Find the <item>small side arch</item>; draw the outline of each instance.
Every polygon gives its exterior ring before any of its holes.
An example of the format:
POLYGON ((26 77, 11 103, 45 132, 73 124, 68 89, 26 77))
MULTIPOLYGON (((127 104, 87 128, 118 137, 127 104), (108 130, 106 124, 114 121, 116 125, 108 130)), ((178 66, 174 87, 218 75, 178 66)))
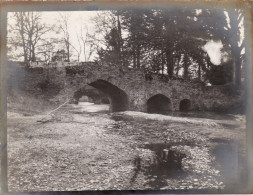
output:
POLYGON ((180 111, 187 111, 191 110, 191 101, 188 99, 184 99, 180 101, 179 108, 180 111))
POLYGON ((158 94, 153 96, 147 100, 147 112, 150 113, 160 113, 168 111, 171 111, 171 103, 170 99, 166 96, 162 94, 158 94))

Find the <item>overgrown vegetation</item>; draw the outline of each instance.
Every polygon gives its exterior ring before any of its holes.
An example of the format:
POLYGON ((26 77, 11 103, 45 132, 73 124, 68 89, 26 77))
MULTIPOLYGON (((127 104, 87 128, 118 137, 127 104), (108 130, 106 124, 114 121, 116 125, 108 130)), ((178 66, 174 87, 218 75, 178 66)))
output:
POLYGON ((7 103, 7 108, 8 112, 15 112, 20 113, 26 115, 40 114, 44 114, 50 111, 55 107, 57 107, 58 106, 54 103, 49 101, 44 98, 40 97, 37 97, 31 94, 24 93, 18 92, 14 92, 14 93, 8 96, 7 103))

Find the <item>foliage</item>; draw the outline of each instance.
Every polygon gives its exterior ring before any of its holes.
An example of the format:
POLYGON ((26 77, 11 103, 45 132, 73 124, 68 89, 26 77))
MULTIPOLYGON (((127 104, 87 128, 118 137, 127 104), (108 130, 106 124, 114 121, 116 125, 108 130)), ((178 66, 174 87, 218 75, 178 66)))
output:
POLYGON ((203 82, 214 84, 224 84, 233 80, 234 70, 239 84, 241 76, 240 70, 242 55, 243 43, 238 47, 239 42, 243 41, 240 36, 240 27, 243 17, 241 10, 231 13, 231 11, 220 9, 213 10, 207 9, 191 9, 187 8, 163 9, 156 9, 132 8, 127 7, 110 13, 108 18, 105 17, 103 23, 99 17, 101 24, 106 24, 108 30, 104 33, 104 37, 106 48, 98 48, 99 60, 111 63, 123 65, 134 68, 144 68, 146 72, 164 75, 170 79, 174 78, 197 79, 203 82), (222 61, 220 65, 213 65, 207 52, 203 47, 211 40, 216 41, 221 41, 223 45, 221 52, 228 59, 222 61), (234 37, 233 40, 237 40, 235 44, 230 37, 234 37), (232 68, 234 63, 236 64, 236 69, 232 68), (121 36, 124 32, 125 37, 121 36), (237 33, 232 36, 233 32, 237 33), (230 24, 227 19, 230 19, 230 24))

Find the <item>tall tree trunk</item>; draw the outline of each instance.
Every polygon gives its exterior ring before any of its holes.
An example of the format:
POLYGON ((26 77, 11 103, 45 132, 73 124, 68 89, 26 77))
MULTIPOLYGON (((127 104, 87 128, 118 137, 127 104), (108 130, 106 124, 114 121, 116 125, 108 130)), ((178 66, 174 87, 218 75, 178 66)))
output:
POLYGON ((235 83, 238 87, 241 86, 241 61, 239 56, 238 56, 236 57, 235 58, 235 83))
POLYGON ((241 34, 240 33, 240 23, 243 22, 244 19, 242 10, 238 9, 234 9, 236 10, 229 10, 228 13, 230 21, 230 26, 231 26, 230 30, 231 34, 230 35, 230 41, 232 53, 233 58, 234 56, 235 68, 235 84, 238 86, 242 85, 241 84, 241 73, 242 57, 243 53, 242 55, 241 53, 244 47, 244 39, 241 46, 239 46, 240 39, 241 34))
POLYGON ((133 68, 136 68, 136 54, 135 47, 134 44, 132 50, 133 64, 133 68))
POLYGON ((237 87, 241 86, 241 68, 242 62, 241 58, 242 60, 240 53, 241 50, 239 50, 237 44, 232 44, 231 49, 232 54, 234 61, 235 65, 234 70, 234 76, 235 74, 234 79, 235 79, 234 81, 235 85, 239 86, 237 87))
POLYGON ((162 75, 164 75, 164 67, 165 61, 163 53, 163 47, 161 51, 162 65, 162 75))
POLYGON ((31 49, 31 53, 32 57, 31 55, 31 61, 34 62, 36 61, 35 50, 35 48, 33 44, 32 43, 31 49))
POLYGON ((121 26, 119 18, 119 14, 117 17, 117 27, 118 41, 119 41, 118 46, 118 54, 117 54, 119 57, 119 61, 122 67, 123 66, 124 66, 123 58, 122 54, 123 48, 123 43, 121 30, 121 26))
POLYGON ((68 41, 66 41, 66 45, 67 55, 67 61, 70 62, 70 46, 68 41))
POLYGON ((169 77, 173 77, 174 64, 173 63, 172 57, 170 51, 169 52, 166 48, 166 56, 167 68, 167 72, 169 77))
POLYGON ((20 28, 20 33, 22 40, 22 44, 24 56, 24 61, 28 67, 28 58, 27 49, 24 36, 24 19, 23 12, 19 14, 21 15, 16 17, 20 17, 20 25, 21 23, 20 28))
POLYGON ((136 51, 136 64, 137 68, 140 68, 140 46, 138 43, 136 51))
POLYGON ((187 59, 187 56, 184 56, 184 66, 183 64, 184 70, 184 74, 183 75, 184 79, 188 79, 189 75, 189 70, 188 69, 189 67, 187 59))
POLYGON ((201 66, 202 65, 198 64, 198 80, 201 81, 201 66))

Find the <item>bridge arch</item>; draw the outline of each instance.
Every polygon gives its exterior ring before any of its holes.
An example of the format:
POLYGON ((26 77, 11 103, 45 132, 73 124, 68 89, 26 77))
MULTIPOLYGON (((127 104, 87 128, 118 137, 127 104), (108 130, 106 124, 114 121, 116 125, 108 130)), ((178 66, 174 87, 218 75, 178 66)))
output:
POLYGON ((126 93, 123 90, 109 82, 101 79, 99 79, 91 83, 89 83, 89 85, 101 91, 109 97, 111 108, 110 108, 112 112, 124 111, 128 109, 128 97, 126 93))
POLYGON ((101 99, 103 98, 107 98, 105 97, 107 96, 98 90, 92 87, 87 88, 87 86, 85 86, 80 88, 76 91, 75 91, 73 96, 72 103, 78 104, 78 102, 79 102, 81 98, 86 99, 86 101, 90 101, 94 103, 98 103, 97 104, 101 103, 101 99))
POLYGON ((180 101, 179 106, 179 110, 182 111, 189 111, 191 108, 191 101, 188 99, 184 99, 180 101))
POLYGON ((94 99, 92 97, 85 95, 84 95, 80 98, 79 98, 78 102, 89 102, 94 103, 94 99))
POLYGON ((157 94, 151 97, 147 100, 147 112, 152 113, 159 113, 169 111, 173 108, 172 107, 170 99, 166 96, 162 94, 157 94))

